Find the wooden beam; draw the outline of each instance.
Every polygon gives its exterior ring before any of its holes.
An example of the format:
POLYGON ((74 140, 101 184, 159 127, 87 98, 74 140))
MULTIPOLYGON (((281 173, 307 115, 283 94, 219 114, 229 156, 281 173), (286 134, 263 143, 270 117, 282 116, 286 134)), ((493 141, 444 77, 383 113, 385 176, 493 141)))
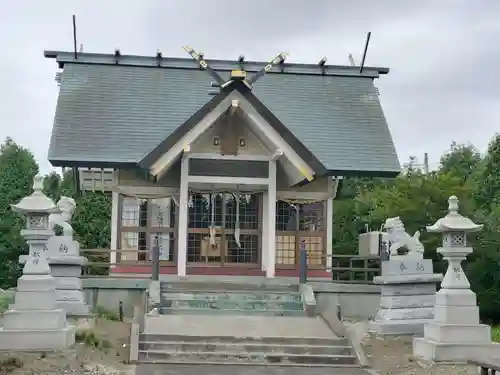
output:
POLYGON ((271 157, 271 159, 270 160, 274 162, 278 160, 282 155, 283 157, 283 151, 281 149, 277 149, 271 157))
POLYGON ((181 153, 187 145, 190 145, 210 127, 219 117, 223 115, 230 105, 232 98, 233 100, 235 96, 229 95, 211 112, 208 114, 189 131, 172 147, 155 162, 153 164, 150 169, 150 173, 154 176, 158 176, 164 171, 169 168, 176 159, 181 153))
POLYGON ((220 141, 220 155, 238 155, 239 139, 241 131, 236 113, 239 105, 239 100, 232 100, 231 105, 227 114, 222 120, 222 122, 220 125, 220 131, 219 135, 220 141))
POLYGON ((250 125, 252 124, 256 126, 261 133, 265 134, 268 139, 274 144, 277 149, 281 149, 284 154, 302 175, 305 180, 312 181, 314 178, 314 172, 302 158, 295 152, 289 144, 284 141, 274 128, 273 129, 252 106, 245 98, 244 100, 240 100, 240 108, 244 111, 246 116, 250 119, 250 125))
POLYGON ((197 183, 220 184, 246 185, 269 185, 269 178, 243 177, 230 177, 208 176, 191 176, 189 175, 186 180, 190 183, 197 183))

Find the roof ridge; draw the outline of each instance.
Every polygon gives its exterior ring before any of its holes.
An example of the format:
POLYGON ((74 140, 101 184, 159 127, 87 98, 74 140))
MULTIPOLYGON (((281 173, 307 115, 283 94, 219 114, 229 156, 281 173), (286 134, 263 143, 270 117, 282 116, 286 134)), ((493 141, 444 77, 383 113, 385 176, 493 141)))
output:
MULTIPOLYGON (((67 63, 75 63, 108 65, 127 66, 150 67, 169 68, 192 69, 200 69, 198 62, 191 58, 177 57, 168 57, 162 56, 159 58, 155 56, 129 55, 124 55, 120 54, 118 57, 113 54, 95 53, 77 53, 76 58, 74 52, 62 51, 44 51, 45 58, 55 58, 61 68, 67 63)), ((376 78, 381 74, 387 74, 390 69, 381 67, 364 67, 361 73, 358 66, 338 65, 328 65, 320 66, 316 64, 292 63, 283 62, 283 64, 273 67, 270 72, 273 73, 296 74, 307 74, 333 76, 354 76, 376 78)), ((268 62, 258 61, 245 61, 242 66, 237 60, 232 60, 210 59, 204 58, 212 67, 215 71, 229 71, 235 69, 239 69, 243 66, 245 71, 252 72, 257 72, 269 63, 268 62)))

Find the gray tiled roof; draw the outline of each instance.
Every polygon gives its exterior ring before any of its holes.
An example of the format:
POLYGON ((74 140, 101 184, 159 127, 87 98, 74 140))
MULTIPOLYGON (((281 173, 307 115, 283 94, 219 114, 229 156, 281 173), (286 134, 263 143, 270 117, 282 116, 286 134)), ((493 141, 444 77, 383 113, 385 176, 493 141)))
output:
MULTIPOLYGON (((49 160, 56 165, 61 165, 65 162, 98 163, 137 163, 212 98, 206 93, 211 90, 209 84, 213 79, 204 71, 192 68, 185 69, 80 63, 65 63, 49 150, 49 160)), ((400 168, 392 139, 374 86, 373 78, 352 75, 288 74, 267 74, 256 83, 253 92, 317 158, 329 170, 351 172, 399 172, 400 168)))

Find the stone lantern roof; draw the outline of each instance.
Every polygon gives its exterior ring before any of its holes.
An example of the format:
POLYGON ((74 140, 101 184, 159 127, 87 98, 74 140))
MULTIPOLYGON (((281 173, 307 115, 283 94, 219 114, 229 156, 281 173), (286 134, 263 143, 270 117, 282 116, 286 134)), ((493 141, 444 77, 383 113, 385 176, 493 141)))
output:
POLYGON ((13 211, 21 213, 35 213, 44 214, 56 213, 60 211, 53 201, 49 198, 42 192, 43 186, 43 177, 39 175, 34 176, 33 189, 33 193, 29 196, 22 198, 20 202, 16 204, 11 205, 13 211))
POLYGON ((455 196, 451 196, 448 200, 449 205, 448 210, 449 210, 448 214, 444 217, 437 220, 435 224, 426 227, 428 232, 476 232, 482 230, 483 226, 482 224, 476 224, 468 218, 463 216, 458 212, 459 208, 459 199, 455 196))

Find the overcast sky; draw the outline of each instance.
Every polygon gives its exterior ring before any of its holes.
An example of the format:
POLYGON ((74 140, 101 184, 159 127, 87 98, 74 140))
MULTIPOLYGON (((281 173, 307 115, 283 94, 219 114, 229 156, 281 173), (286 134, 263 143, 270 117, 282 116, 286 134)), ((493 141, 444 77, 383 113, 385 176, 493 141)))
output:
POLYGON ((54 77, 57 70, 55 61, 43 58, 43 50, 72 50, 72 12, 77 16, 78 44, 82 43, 85 52, 112 53, 118 46, 124 54, 153 55, 158 47, 167 56, 187 56, 181 47, 186 44, 204 52, 207 58, 235 58, 242 53, 250 60, 268 60, 279 51, 288 51, 292 62, 315 63, 325 54, 330 64, 348 64, 348 54, 352 52, 356 61, 360 61, 366 33, 373 32, 365 65, 389 67, 391 72, 377 80, 381 101, 402 163, 415 154, 422 162, 425 151, 429 153, 431 165, 435 165, 453 140, 462 143, 471 142, 483 152, 495 131, 500 131, 500 0, 349 0, 254 0, 250 1, 152 0, 45 0, 41 1, 0 0, 0 137, 9 136, 34 152, 43 172, 51 171, 47 153, 58 90, 54 77))

